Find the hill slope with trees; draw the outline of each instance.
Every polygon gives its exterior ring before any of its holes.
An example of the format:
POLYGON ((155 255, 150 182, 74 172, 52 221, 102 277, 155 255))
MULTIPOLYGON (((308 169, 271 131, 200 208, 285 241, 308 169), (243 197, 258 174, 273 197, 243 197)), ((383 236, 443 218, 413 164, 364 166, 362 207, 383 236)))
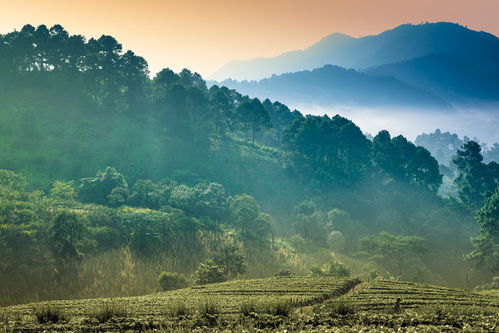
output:
POLYGON ((459 198, 443 198, 437 194, 442 181, 437 160, 425 149, 400 136, 393 137, 386 131, 379 132, 371 142, 353 122, 341 116, 305 116, 281 103, 250 98, 226 87, 208 86, 201 76, 186 69, 177 74, 166 68, 150 79, 146 60, 124 49, 114 37, 105 35, 87 40, 81 35, 70 35, 62 26, 25 26, 20 30, 0 36, 0 272, 1 304, 9 304, 46 299, 135 295, 155 291, 159 275, 176 283, 218 281, 239 277, 262 277, 276 273, 333 274, 351 269, 358 275, 399 275, 401 279, 470 287, 490 279, 496 272, 480 264, 498 257, 480 242, 470 243, 470 236, 490 237, 490 195, 499 182, 497 163, 482 163, 480 150, 468 142, 457 154, 459 198), (463 254, 470 253, 475 245, 475 251, 468 262, 463 262, 463 254), (469 270, 475 261, 479 272, 469 270), (472 218, 479 207, 478 223, 472 218))

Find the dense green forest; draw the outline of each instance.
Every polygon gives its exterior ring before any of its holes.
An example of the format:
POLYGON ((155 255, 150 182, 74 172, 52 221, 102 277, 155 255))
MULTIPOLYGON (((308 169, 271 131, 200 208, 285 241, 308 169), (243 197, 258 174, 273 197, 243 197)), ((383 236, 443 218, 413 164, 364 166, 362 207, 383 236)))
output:
POLYGON ((354 274, 367 278, 379 275, 419 282, 430 282, 470 288, 489 281, 499 270, 498 198, 499 166, 496 162, 484 163, 479 144, 471 140, 460 146, 454 159, 456 197, 440 196, 442 176, 438 161, 425 149, 400 136, 394 137, 382 130, 370 141, 352 121, 340 116, 306 116, 278 102, 250 98, 226 87, 208 86, 200 75, 185 69, 178 74, 167 68, 150 78, 146 60, 123 48, 111 35, 87 40, 81 35, 70 35, 62 26, 25 26, 20 30, 0 36, 0 267, 0 305, 54 298, 70 298, 143 294, 159 288, 158 276, 165 271, 175 279, 199 283, 221 281, 238 277, 261 277, 276 274, 354 274))

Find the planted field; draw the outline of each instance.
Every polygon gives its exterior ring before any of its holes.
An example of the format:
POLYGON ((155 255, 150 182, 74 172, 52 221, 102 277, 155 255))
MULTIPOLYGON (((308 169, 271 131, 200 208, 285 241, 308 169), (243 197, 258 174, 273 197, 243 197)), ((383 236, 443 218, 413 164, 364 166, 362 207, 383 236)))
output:
POLYGON ((165 292, 160 292, 144 296, 109 299, 63 300, 24 305, 12 306, 2 310, 3 316, 8 317, 8 321, 16 325, 20 324, 34 328, 37 322, 35 314, 36 307, 48 307, 62 313, 67 323, 92 323, 96 318, 96 314, 107 308, 111 311, 120 311, 122 317, 126 317, 128 321, 156 322, 160 319, 173 316, 180 311, 186 314, 197 314, 208 311, 218 315, 240 313, 243 303, 257 311, 272 304, 289 304, 295 307, 314 304, 345 293, 358 283, 357 279, 326 277, 274 277, 272 278, 232 281, 165 292))
POLYGON ((145 296, 110 299, 100 299, 56 301, 15 306, 0 309, 0 327, 5 326, 4 332, 52 331, 79 331, 83 332, 114 331, 203 332, 268 332, 273 331, 302 332, 356 332, 360 331, 385 332, 460 332, 494 332, 499 330, 499 297, 460 290, 406 282, 388 281, 360 282, 356 279, 345 279, 329 277, 293 277, 289 278, 271 278, 233 281, 166 292, 161 292, 145 296))
POLYGON ((348 298, 355 307, 361 310, 379 310, 389 308, 394 306, 398 298, 400 299, 400 308, 415 308, 427 305, 468 306, 476 306, 481 307, 486 306, 499 307, 499 303, 497 297, 461 290, 422 284, 408 282, 394 281, 377 281, 370 283, 368 288, 360 290, 348 298))

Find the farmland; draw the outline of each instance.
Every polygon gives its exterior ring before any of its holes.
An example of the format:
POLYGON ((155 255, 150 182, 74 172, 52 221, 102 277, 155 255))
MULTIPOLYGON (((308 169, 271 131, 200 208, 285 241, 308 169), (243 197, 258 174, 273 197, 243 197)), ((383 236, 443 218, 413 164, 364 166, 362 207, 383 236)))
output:
POLYGON ((495 331, 498 324, 499 298, 466 291, 413 283, 381 280, 368 283, 349 278, 321 277, 276 277, 263 279, 243 280, 200 286, 136 297, 108 299, 64 300, 7 307, 0 310, 0 318, 5 332, 22 331, 75 331, 158 330, 167 332, 196 330, 217 332, 226 329, 233 331, 272 331, 276 330, 301 331, 356 331, 363 329, 386 331, 404 330, 457 331, 464 329, 471 331, 495 331), (42 309, 55 312, 55 322, 40 323, 37 317, 42 309), (110 313, 102 318, 103 309, 110 313))

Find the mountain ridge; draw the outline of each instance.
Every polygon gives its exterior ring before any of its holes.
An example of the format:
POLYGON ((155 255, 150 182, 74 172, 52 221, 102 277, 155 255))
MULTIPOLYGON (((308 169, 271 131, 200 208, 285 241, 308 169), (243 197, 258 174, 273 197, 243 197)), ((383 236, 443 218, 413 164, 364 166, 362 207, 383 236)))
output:
POLYGON ((499 71, 499 65, 496 60, 499 56, 499 38, 492 34, 486 32, 473 30, 455 23, 441 22, 415 25, 411 24, 404 24, 376 35, 355 38, 338 32, 324 37, 318 42, 302 50, 289 51, 276 57, 268 57, 233 61, 223 66, 212 75, 210 79, 219 81, 229 78, 237 80, 255 80, 269 77, 273 74, 279 74, 321 67, 327 64, 332 64, 347 68, 361 69, 423 56, 430 53, 458 54, 459 58, 479 60, 494 67, 494 71, 499 71))

